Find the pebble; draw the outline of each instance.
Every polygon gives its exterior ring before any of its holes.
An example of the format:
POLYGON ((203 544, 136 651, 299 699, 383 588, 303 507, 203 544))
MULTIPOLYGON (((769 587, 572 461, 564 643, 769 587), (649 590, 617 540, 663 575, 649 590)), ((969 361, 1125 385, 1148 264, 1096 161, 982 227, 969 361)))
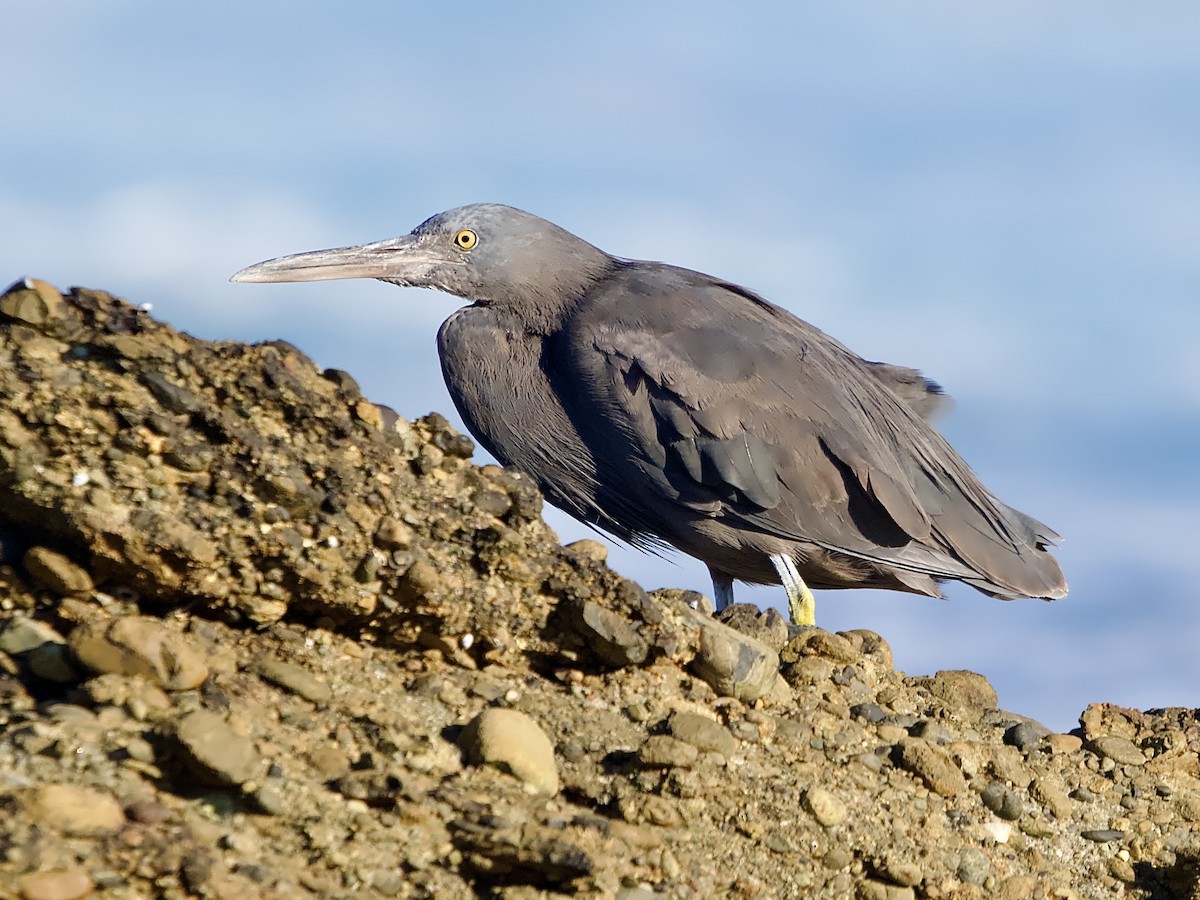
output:
POLYGON ((259 756, 250 740, 232 729, 221 716, 206 710, 197 710, 182 717, 176 725, 175 737, 191 770, 206 783, 216 786, 239 785, 249 781, 260 773, 262 766, 259 756))
POLYGON ((914 679, 914 682, 926 687, 930 693, 951 707, 962 710, 972 710, 982 712, 996 707, 998 700, 997 693, 983 675, 966 670, 942 670, 931 677, 914 679))
POLYGON ((41 325, 59 318, 63 315, 63 299, 61 293, 50 284, 40 279, 24 278, 8 287, 0 298, 0 313, 8 317, 34 325, 41 325))
POLYGON ((993 781, 981 792, 981 799, 985 806, 999 817, 1013 822, 1018 819, 1024 811, 1020 797, 1013 791, 1009 790, 1004 784, 998 781, 993 781))
POLYGON ((876 866, 877 874, 890 883, 904 887, 912 887, 920 883, 923 877, 923 873, 921 867, 888 854, 876 866))
POLYGON ((300 666, 268 657, 259 660, 255 666, 255 671, 264 679, 297 695, 315 703, 327 703, 333 694, 327 682, 300 666))
POLYGON ((978 848, 968 847, 961 852, 956 870, 957 877, 968 884, 977 885, 982 885, 990 872, 991 865, 988 856, 978 848))
POLYGON ((47 642, 27 652, 25 659, 31 673, 44 680, 60 684, 72 684, 81 680, 81 674, 74 664, 72 657, 66 645, 52 642, 47 642))
POLYGON ((632 622, 617 612, 592 601, 572 598, 564 602, 562 608, 567 625, 583 640, 594 654, 607 664, 619 667, 639 665, 645 661, 649 653, 649 644, 632 622))
POLYGON ((1115 829, 1093 829, 1082 831, 1081 836, 1086 839, 1095 842, 1103 843, 1123 840, 1127 834, 1124 831, 1115 829))
POLYGON ((692 671, 720 695, 751 702, 767 694, 773 687, 778 673, 780 656, 764 643, 741 633, 718 621, 689 609, 692 620, 700 626, 699 645, 698 652, 691 665, 692 671))
POLYGON ((95 789, 64 784, 46 784, 35 789, 25 802, 29 813, 42 821, 46 825, 66 835, 95 837, 116 833, 125 823, 125 815, 120 805, 110 794, 95 789))
POLYGON ((855 648, 851 640, 839 634, 828 632, 818 628, 808 628, 788 642, 780 655, 785 662, 792 662, 804 656, 817 656, 839 663, 854 663, 860 661, 861 655, 855 648))
POLYGON ((1028 752, 1034 749, 1044 739, 1050 734, 1049 729, 1031 720, 1026 720, 1013 725, 1005 731, 1003 738, 1005 744, 1015 747, 1023 752, 1028 752))
POLYGON ((65 869, 32 873, 22 876, 19 882, 19 890, 22 900, 75 900, 86 896, 94 890, 94 883, 87 873, 81 869, 65 869))
POLYGON ((844 802, 828 790, 818 787, 809 789, 805 794, 803 802, 806 810, 824 827, 835 827, 845 822, 848 816, 848 810, 844 802))
POLYGON ((38 620, 19 615, 15 615, 8 620, 0 634, 0 651, 16 656, 35 649, 47 643, 64 644, 66 640, 52 627, 38 620))
POLYGON ((1045 739, 1046 746, 1054 753, 1059 754, 1069 754, 1074 753, 1080 750, 1082 746, 1082 739, 1077 735, 1054 733, 1047 736, 1045 739))
POLYGON ((148 617, 131 616, 83 623, 72 630, 67 643, 78 661, 94 672, 141 676, 167 690, 176 691, 194 689, 208 677, 208 668, 203 657, 186 637, 168 628, 159 621, 148 617))
POLYGON ((597 563, 603 563, 607 561, 609 552, 608 547, 600 542, 589 539, 581 539, 565 545, 564 549, 570 551, 576 555, 597 563))
POLYGON ((850 706, 850 711, 851 715, 870 724, 877 724, 883 721, 887 715, 886 711, 879 705, 875 703, 861 703, 850 706))
POLYGON ((539 792, 553 795, 559 791, 559 781, 552 743, 540 726, 529 716, 519 711, 505 708, 488 708, 470 721, 459 736, 458 745, 469 763, 490 765, 513 775, 539 792))
POLYGON ((1071 803, 1066 793, 1049 781, 1039 778, 1032 782, 1029 789, 1032 797, 1050 811, 1056 819, 1067 819, 1071 812, 1071 803))
POLYGON ((735 603, 716 615, 718 620, 744 634, 761 641, 775 651, 780 652, 788 641, 789 632, 787 623, 777 610, 770 608, 764 611, 750 604, 735 603))
POLYGON ((678 711, 672 714, 668 722, 668 727, 672 736, 701 750, 715 752, 727 758, 733 756, 737 746, 737 742, 732 733, 726 727, 710 718, 696 713, 678 711))
POLYGON ((1138 766, 1144 765, 1147 760, 1145 755, 1133 742, 1126 738, 1113 735, 1100 735, 1090 742, 1090 748, 1099 755, 1104 758, 1110 759, 1119 764, 1138 766))
POLYGON ((946 752, 940 748, 922 739, 909 737, 901 740, 896 746, 895 754, 898 765, 917 776, 934 792, 945 797, 953 796, 967 787, 965 778, 946 752))
POLYGON ((47 547, 35 546, 26 551, 23 558, 24 567, 32 578, 46 588, 58 594, 77 594, 91 592, 94 588, 93 580, 87 571, 64 555, 47 547))
POLYGON ((668 735, 652 735, 644 741, 638 755, 641 765, 648 768, 685 767, 693 766, 698 760, 700 752, 697 747, 668 735))

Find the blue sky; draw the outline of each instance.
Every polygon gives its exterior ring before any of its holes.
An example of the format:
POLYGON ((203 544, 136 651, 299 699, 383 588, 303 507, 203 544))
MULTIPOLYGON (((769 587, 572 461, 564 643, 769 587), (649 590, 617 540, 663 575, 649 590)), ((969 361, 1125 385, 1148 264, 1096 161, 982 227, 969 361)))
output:
MULTIPOLYGON (((369 282, 255 287, 226 283, 233 270, 267 257, 400 235, 433 212, 475 200, 506 202, 544 215, 617 255, 668 260, 749 285, 869 357, 923 368, 957 399, 942 429, 997 495, 1059 529, 1071 596, 1057 603, 993 601, 955 586, 948 602, 871 591, 818 594, 819 623, 830 629, 870 627, 891 641, 899 667, 913 674, 968 667, 988 675, 1006 707, 1065 730, 1091 700, 1138 706, 1200 705, 1200 616, 1190 578, 1200 554, 1200 251, 1200 7, 1183 3, 1033 2, 822 4, 635 3, 573 4, 227 3, 183 4, 115 0, 8 5, 0 109, 0 280, 29 275, 113 291, 205 339, 290 339, 321 364, 349 369, 370 397, 410 416, 453 409, 441 383, 433 337, 453 299, 369 282)), ((612 565, 644 584, 709 588, 702 566, 614 550, 612 565)), ((778 605, 781 590, 740 588, 739 598, 778 605)), ((588 533, 559 515, 550 520, 564 540, 588 533)))

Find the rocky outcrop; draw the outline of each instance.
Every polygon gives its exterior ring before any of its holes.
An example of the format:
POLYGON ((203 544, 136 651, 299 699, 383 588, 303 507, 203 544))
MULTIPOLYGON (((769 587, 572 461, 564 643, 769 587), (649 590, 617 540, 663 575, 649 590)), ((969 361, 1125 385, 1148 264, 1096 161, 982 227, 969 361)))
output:
POLYGON ((363 397, 349 374, 318 369, 294 346, 196 341, 106 293, 21 281, 0 298, 0 848, 0 895, 31 897, 310 897, 499 896, 984 898, 1199 897, 1200 719, 1189 709, 1146 713, 1093 705, 1069 736, 999 708, 987 680, 967 671, 912 678, 894 670, 886 641, 875 633, 789 629, 776 614, 737 606, 714 620, 697 594, 646 591, 606 569, 599 544, 561 547, 541 520, 538 491, 519 474, 471 465, 472 444, 436 415, 411 423, 363 397))

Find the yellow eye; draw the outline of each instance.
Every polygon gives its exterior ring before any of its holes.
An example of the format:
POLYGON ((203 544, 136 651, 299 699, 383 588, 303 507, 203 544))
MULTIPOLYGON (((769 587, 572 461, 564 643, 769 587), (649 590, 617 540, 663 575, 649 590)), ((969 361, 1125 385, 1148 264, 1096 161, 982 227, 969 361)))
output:
POLYGON ((454 242, 457 247, 462 250, 470 250, 476 245, 478 240, 477 235, 473 231, 464 229, 459 231, 454 238, 454 242))

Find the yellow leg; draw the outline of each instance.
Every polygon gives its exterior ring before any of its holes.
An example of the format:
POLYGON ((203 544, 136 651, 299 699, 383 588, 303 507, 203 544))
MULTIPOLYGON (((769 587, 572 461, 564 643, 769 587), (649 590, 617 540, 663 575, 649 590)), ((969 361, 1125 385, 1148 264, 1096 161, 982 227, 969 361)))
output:
POLYGON ((800 626, 815 626, 815 599, 812 593, 799 574, 791 557, 777 553, 770 558, 780 576, 788 597, 789 614, 793 624, 800 626))

